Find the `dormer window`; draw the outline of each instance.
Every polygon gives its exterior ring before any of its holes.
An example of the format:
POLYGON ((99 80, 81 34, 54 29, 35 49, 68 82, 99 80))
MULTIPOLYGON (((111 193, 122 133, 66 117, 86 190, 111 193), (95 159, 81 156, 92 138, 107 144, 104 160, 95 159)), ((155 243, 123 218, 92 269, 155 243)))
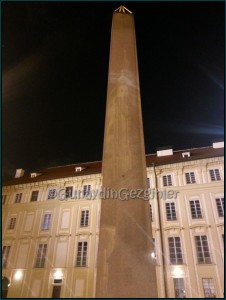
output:
POLYGON ((190 152, 183 152, 182 155, 183 159, 184 158, 190 157, 190 152))
POLYGON ((81 172, 82 171, 82 167, 76 167, 75 170, 75 172, 81 172))
POLYGON ((35 178, 37 175, 37 173, 30 173, 30 176, 31 178, 35 178))

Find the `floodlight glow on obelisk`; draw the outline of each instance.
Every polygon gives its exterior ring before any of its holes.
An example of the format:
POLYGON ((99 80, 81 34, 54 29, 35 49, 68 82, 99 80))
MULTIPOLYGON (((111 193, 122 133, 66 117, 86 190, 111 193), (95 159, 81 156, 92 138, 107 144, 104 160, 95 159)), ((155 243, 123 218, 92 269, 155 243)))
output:
POLYGON ((136 193, 147 188, 147 179, 141 107, 138 70, 134 17, 126 7, 120 6, 113 14, 110 55, 106 113, 102 171, 103 179, 103 188, 117 192, 121 195, 121 199, 106 198, 101 200, 100 235, 97 263, 96 298, 157 298, 155 263, 151 255, 153 247, 152 243, 151 222, 149 215, 149 202, 139 197, 136 193))

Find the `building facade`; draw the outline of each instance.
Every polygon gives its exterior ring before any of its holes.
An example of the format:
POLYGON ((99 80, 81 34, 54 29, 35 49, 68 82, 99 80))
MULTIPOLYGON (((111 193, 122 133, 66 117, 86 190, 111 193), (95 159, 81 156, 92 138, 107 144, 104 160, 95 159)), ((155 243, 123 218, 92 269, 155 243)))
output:
MULTIPOLYGON (((10 298, 91 298, 95 296, 96 276, 96 262, 98 249, 99 226, 101 206, 101 194, 96 193, 101 190, 102 181, 101 170, 101 162, 93 162, 50 168, 27 174, 21 169, 17 171, 14 180, 3 183, 2 196, 3 219, 2 230, 3 239, 2 246, 2 256, 3 296, 10 298)), ((224 146, 222 142, 218 142, 209 147, 175 151, 169 148, 165 149, 159 149, 156 154, 146 155, 147 175, 150 188, 148 196, 139 201, 150 201, 150 214, 155 251, 150 254, 156 269, 157 278, 158 296, 165 298, 205 298, 224 298, 224 159, 224 146)), ((126 192, 122 191, 122 201, 126 201, 126 192)))

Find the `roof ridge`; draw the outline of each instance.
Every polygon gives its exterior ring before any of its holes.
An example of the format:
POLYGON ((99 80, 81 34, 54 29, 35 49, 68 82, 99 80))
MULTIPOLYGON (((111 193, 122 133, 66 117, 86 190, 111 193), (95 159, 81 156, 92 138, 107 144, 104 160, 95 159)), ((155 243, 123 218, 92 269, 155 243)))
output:
POLYGON ((66 165, 62 165, 50 167, 48 167, 42 170, 51 169, 64 167, 71 166, 83 165, 81 164, 85 165, 83 164, 89 164, 98 162, 102 162, 102 160, 98 160, 98 161, 82 162, 76 163, 66 165))
MULTIPOLYGON (((214 148, 211 146, 207 146, 203 147, 199 147, 186 149, 177 150, 173 150, 173 152, 181 152, 191 150, 199 149, 210 148, 214 148)), ((157 152, 153 153, 145 154, 145 156, 154 155, 156 155, 158 153, 157 152)))

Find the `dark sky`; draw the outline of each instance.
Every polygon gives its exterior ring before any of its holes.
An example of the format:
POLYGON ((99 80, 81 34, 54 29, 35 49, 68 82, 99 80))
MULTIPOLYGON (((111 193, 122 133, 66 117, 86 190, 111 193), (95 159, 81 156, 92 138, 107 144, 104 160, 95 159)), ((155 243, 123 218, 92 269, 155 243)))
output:
POLYGON ((109 55, 112 13, 122 3, 135 14, 135 18, 144 130, 146 153, 154 153, 157 147, 172 145, 174 150, 206 146, 211 145, 213 139, 223 138, 224 103, 224 2, 125 2, 2 2, 2 141, 3 178, 14 174, 16 168, 22 168, 28 171, 34 171, 40 168, 82 162, 101 160, 102 154, 109 55))

